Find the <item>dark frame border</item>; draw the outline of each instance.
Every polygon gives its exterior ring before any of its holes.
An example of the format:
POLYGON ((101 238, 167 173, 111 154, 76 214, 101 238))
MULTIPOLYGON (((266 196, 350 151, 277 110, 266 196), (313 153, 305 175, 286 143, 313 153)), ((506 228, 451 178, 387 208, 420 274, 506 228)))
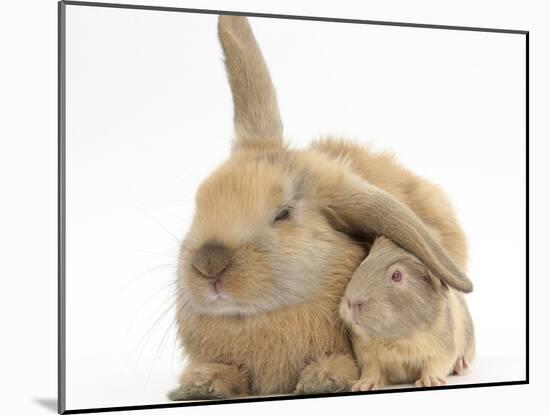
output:
POLYGON ((529 383, 529 258, 529 120, 529 30, 458 26, 382 21, 306 16, 184 8, 138 5, 60 0, 58 4, 58 414, 73 414, 107 412, 147 409, 156 409, 254 402, 273 401, 373 394, 401 393, 433 390, 458 389, 499 386, 525 385, 529 383), (350 392, 304 395, 292 395, 199 401, 144 405, 76 409, 66 410, 66 293, 65 244, 66 226, 65 219, 66 199, 65 195, 66 159, 65 149, 66 139, 66 51, 65 47, 66 37, 66 5, 79 6, 204 14, 227 15, 284 19, 334 22, 345 23, 432 29, 486 32, 521 35, 525 36, 525 94, 526 104, 525 108, 526 174, 526 375, 525 380, 469 384, 449 385, 426 388, 406 388, 379 390, 364 392, 350 392))
POLYGON ((58 413, 64 413, 66 406, 66 327, 66 298, 65 294, 66 278, 65 255, 66 251, 65 240, 66 233, 65 208, 66 204, 65 189, 66 158, 65 153, 66 131, 66 62, 65 58, 66 32, 66 7, 62 0, 58 5, 58 316, 58 380, 57 384, 58 392, 58 413))

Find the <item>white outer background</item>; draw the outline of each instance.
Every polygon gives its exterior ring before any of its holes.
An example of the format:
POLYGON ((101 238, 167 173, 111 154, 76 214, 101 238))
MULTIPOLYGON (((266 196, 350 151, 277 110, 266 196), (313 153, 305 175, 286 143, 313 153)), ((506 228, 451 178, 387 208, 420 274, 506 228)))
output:
MULTIPOLYGON (((2 356, 4 403, 12 412, 48 413, 47 407, 55 397, 56 338, 55 334, 56 276, 56 196, 56 84, 56 10, 54 2, 27 2, 6 6, 6 24, 0 25, 10 64, 2 66, 2 139, 2 185, 4 192, 2 211, 2 271, 4 286, 1 304, 2 325, 4 329, 2 356)), ((538 263, 532 262, 532 325, 540 328, 533 333, 531 355, 531 385, 525 386, 392 395, 236 405, 187 409, 196 413, 242 413, 262 411, 275 413, 281 410, 317 410, 329 413, 341 408, 394 411, 411 408, 426 413, 461 413, 468 410, 490 406, 501 413, 515 413, 537 403, 545 389, 545 374, 549 360, 543 352, 548 349, 547 333, 542 329, 547 311, 545 296, 548 287, 543 270, 544 257, 542 236, 547 227, 546 219, 536 213, 547 210, 547 198, 540 184, 544 177, 543 159, 546 150, 543 138, 548 136, 548 125, 544 115, 547 110, 547 80, 537 75, 548 72, 548 59, 544 54, 548 32, 543 25, 544 12, 527 2, 517 5, 500 2, 461 2, 453 6, 430 2, 415 2, 414 8, 406 2, 385 2, 383 6, 361 5, 350 2, 326 3, 302 2, 298 5, 282 1, 259 5, 244 1, 233 1, 231 7, 219 1, 197 2, 160 2, 156 4, 312 15, 322 15, 371 19, 517 28, 531 30, 533 56, 531 78, 536 90, 532 87, 532 191, 531 220, 537 225, 532 227, 532 258, 537 258, 538 263)), ((483 313, 492 311, 489 305, 475 305, 477 292, 471 297, 472 309, 483 313)), ((516 241, 509 241, 509 249, 502 256, 508 258, 518 255, 516 241)), ((498 294, 506 284, 494 279, 491 288, 498 294)), ((183 409, 155 411, 157 413, 180 413, 183 409)), ((473 276, 478 292, 482 278, 473 276)), ((452 194, 460 214, 459 195, 452 194)), ((283 107, 288 130, 290 113, 283 107)), ((284 93, 278 84, 282 101, 284 93)), ((273 59, 265 52, 270 64, 273 59)))

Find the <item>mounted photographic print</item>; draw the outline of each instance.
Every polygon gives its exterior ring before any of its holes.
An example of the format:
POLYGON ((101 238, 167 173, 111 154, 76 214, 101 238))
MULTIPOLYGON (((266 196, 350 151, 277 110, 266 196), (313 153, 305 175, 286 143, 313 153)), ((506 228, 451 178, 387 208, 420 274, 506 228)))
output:
POLYGON ((63 413, 152 408, 334 396, 365 395, 380 393, 528 383, 527 326, 527 196, 528 182, 527 87, 528 31, 514 30, 139 6, 66 1, 59 3, 59 197, 59 313, 59 410, 63 413))

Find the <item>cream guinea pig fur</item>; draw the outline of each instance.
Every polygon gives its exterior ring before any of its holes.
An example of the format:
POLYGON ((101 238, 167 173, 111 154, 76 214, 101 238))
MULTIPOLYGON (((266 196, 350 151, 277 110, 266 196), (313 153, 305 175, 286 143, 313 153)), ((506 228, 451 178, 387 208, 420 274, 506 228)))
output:
POLYGON ((438 386, 446 383, 445 377, 452 373, 461 374, 474 357, 475 345, 473 323, 462 293, 448 286, 445 281, 436 276, 416 257, 385 237, 377 237, 368 256, 354 273, 341 302, 340 313, 353 332, 353 345, 355 354, 361 369, 361 377, 351 390, 362 391, 381 388, 387 385, 414 382, 416 386, 438 386))
POLYGON ((308 149, 292 150, 284 143, 282 126, 275 93, 268 70, 247 19, 235 16, 219 16, 218 31, 234 105, 234 140, 230 157, 201 184, 197 192, 195 215, 181 248, 177 276, 177 299, 176 322, 179 340, 188 362, 180 378, 180 385, 168 395, 171 399, 178 400, 290 393, 323 393, 349 390, 359 376, 347 330, 338 315, 340 300, 353 273, 367 254, 364 242, 372 241, 374 235, 386 235, 413 253, 451 285, 467 291, 473 289, 463 275, 460 262, 466 259, 465 239, 441 190, 401 167, 389 153, 375 153, 362 146, 333 138, 316 141, 308 149), (436 240, 428 227, 437 227, 440 231, 436 240))

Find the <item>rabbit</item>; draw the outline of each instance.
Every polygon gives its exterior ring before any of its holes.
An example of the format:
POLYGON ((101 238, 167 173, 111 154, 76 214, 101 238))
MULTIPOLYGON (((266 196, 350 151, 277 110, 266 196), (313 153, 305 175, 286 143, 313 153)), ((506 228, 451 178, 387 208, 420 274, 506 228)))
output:
POLYGON ((450 285, 468 291, 472 286, 460 265, 450 258, 466 258, 465 240, 450 208, 440 190, 404 169, 388 153, 376 154, 357 144, 329 137, 316 141, 307 149, 291 149, 285 142, 276 96, 269 72, 248 21, 245 17, 222 15, 218 21, 218 32, 233 100, 234 137, 229 158, 201 183, 195 196, 195 214, 180 249, 177 276, 176 326, 178 339, 188 362, 179 380, 179 386, 167 395, 172 400, 229 398, 248 395, 301 394, 349 391, 361 374, 354 359, 350 338, 338 312, 340 300, 353 273, 365 257, 375 234, 387 235, 417 256, 450 285), (440 228, 441 240, 436 240, 425 223, 440 228))
POLYGON ((361 367, 361 379, 352 386, 352 391, 364 391, 382 388, 390 384, 409 383, 424 387, 444 385, 449 374, 461 374, 474 357, 475 345, 473 322, 461 292, 449 287, 446 282, 435 275, 414 255, 405 250, 388 238, 381 236, 376 238, 367 257, 354 273, 347 287, 340 306, 340 314, 353 333, 353 346, 356 357, 361 367))

